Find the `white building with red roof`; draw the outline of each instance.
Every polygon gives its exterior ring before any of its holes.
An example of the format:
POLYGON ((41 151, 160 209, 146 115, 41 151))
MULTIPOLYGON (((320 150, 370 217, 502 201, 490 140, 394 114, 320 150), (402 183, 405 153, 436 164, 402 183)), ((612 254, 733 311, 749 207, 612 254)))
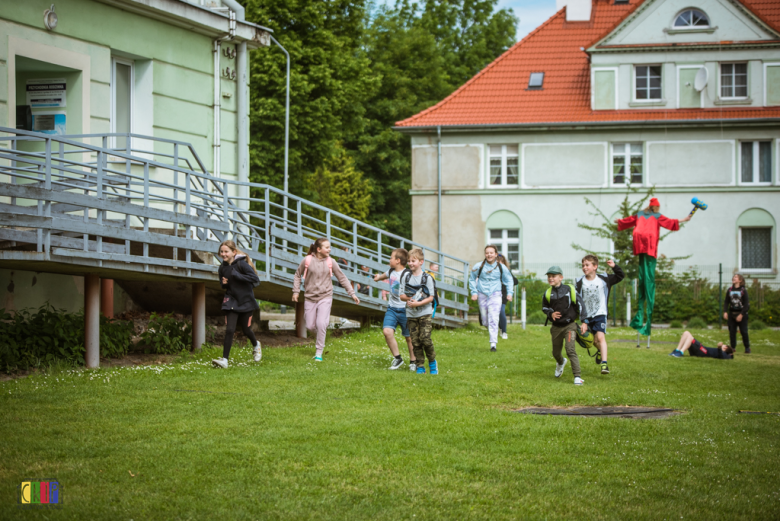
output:
POLYGON ((668 256, 692 255, 686 264, 709 265, 723 263, 724 268, 771 280, 777 279, 777 227, 780 211, 780 0, 558 0, 559 11, 439 104, 396 124, 395 129, 412 137, 413 239, 478 261, 486 243, 497 243, 517 269, 537 271, 547 264, 570 264, 583 256, 571 246, 574 242, 592 250, 609 251, 609 241, 593 238, 577 223, 599 224, 585 202, 586 196, 608 215, 615 213, 629 186, 645 191, 654 186, 665 216, 683 218, 692 208, 691 197, 698 197, 710 206, 681 230, 664 240, 659 250, 668 256))

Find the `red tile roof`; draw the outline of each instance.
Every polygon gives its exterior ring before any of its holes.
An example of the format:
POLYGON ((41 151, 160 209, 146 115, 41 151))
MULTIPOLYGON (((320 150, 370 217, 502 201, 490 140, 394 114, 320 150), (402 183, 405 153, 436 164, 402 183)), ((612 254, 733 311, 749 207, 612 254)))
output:
MULTIPOLYGON (((466 83, 438 104, 407 119, 396 123, 397 127, 412 127, 567 123, 700 120, 717 119, 770 118, 780 117, 780 107, 730 107, 697 109, 591 110, 590 75, 589 55, 583 50, 603 39, 645 1, 630 0, 629 4, 615 4, 613 0, 593 0, 591 20, 587 22, 566 22, 564 8, 504 53, 466 83), (544 87, 540 90, 527 90, 529 77, 532 72, 545 72, 544 87)), ((775 30, 780 31, 780 0, 739 0, 760 19, 775 30)))

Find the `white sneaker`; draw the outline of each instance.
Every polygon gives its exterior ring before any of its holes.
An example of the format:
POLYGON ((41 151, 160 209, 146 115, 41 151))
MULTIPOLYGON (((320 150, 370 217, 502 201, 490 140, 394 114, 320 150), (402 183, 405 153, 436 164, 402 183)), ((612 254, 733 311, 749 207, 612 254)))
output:
POLYGON ((508 338, 507 333, 502 333, 501 337, 502 339, 507 340, 508 338))
POLYGON ((564 370, 564 368, 567 363, 568 359, 564 357, 563 363, 559 364, 556 364, 555 375, 556 378, 559 378, 562 374, 564 370))
POLYGON ((260 340, 259 342, 258 340, 256 346, 253 351, 254 359, 255 362, 260 362, 262 358, 262 353, 260 340))
POLYGON ((228 367, 228 360, 225 358, 221 357, 213 360, 212 359, 212 363, 215 368, 220 368, 227 369, 228 367))
POLYGON ((411 372, 415 372, 417 367, 415 362, 410 362, 409 367, 409 369, 411 372))
POLYGON ((575 377, 574 380, 574 385, 582 385, 584 384, 584 380, 583 379, 579 377, 575 377))
POLYGON ((396 359, 394 358, 391 365, 389 369, 392 370, 396 370, 398 369, 404 364, 402 359, 396 359))

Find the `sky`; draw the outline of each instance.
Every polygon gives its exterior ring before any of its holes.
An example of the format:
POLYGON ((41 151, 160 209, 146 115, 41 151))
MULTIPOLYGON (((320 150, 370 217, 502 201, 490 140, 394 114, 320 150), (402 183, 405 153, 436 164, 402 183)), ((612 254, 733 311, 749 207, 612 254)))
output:
POLYGON ((498 5, 499 8, 512 8, 515 16, 519 18, 517 37, 518 41, 524 37, 549 18, 556 12, 555 8, 556 0, 499 0, 498 5))

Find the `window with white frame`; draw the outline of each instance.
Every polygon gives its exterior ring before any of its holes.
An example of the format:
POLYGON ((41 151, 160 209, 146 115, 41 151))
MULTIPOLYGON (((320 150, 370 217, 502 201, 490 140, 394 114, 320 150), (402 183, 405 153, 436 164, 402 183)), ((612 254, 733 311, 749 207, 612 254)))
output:
POLYGON ((643 181, 643 148, 642 143, 612 143, 612 149, 613 171, 613 184, 628 184, 641 185, 643 181))
POLYGON ((771 141, 743 141, 740 143, 741 183, 771 183, 772 179, 772 158, 771 141))
MULTIPOLYGON (((130 60, 114 57, 112 61, 111 80, 111 118, 110 125, 112 133, 133 133, 133 123, 134 75, 134 63, 130 60)), ((126 148, 127 144, 126 137, 115 137, 113 146, 120 149, 126 148)))
POLYGON ((519 184, 519 170, 518 145, 489 145, 490 176, 489 183, 490 187, 511 186, 515 186, 519 184))
POLYGON ((771 270, 772 266, 772 228, 768 227, 761 228, 740 228, 740 270, 771 270))
POLYGON ((747 67, 747 63, 722 63, 720 66, 720 98, 744 98, 748 96, 747 67))
POLYGON ((675 29, 704 29, 709 27, 710 23, 707 15, 703 12, 697 9, 687 9, 682 12, 676 17, 673 25, 675 29))
POLYGON ((635 100, 658 100, 662 99, 662 94, 661 79, 662 69, 661 65, 643 65, 635 67, 635 100))
POLYGON ((498 247, 500 253, 507 259, 512 270, 520 270, 519 262, 520 258, 520 236, 519 229, 489 229, 490 243, 498 247))

